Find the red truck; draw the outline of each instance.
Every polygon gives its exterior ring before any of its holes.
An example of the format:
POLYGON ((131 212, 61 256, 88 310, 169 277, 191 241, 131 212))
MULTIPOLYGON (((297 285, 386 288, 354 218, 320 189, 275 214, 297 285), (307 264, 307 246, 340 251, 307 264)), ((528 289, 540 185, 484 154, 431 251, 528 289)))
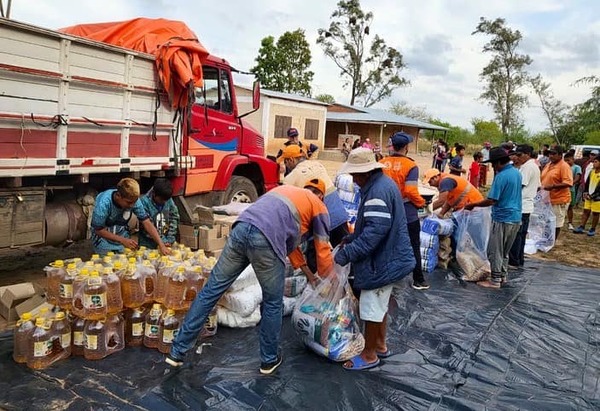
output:
MULTIPOLYGON (((137 178, 143 190, 148 189, 156 177, 168 177, 172 182, 183 222, 193 223, 193 206, 223 204, 233 201, 252 201, 279 183, 279 166, 264 156, 264 138, 243 119, 238 110, 232 74, 235 70, 224 59, 210 55, 202 62, 203 88, 195 88, 195 101, 183 110, 173 110, 157 78, 154 56, 10 20, 0 18, 0 248, 39 244, 56 244, 84 238, 95 193, 113 186, 125 176, 137 178)), ((259 108, 259 91, 256 87, 253 94, 253 110, 259 108)))

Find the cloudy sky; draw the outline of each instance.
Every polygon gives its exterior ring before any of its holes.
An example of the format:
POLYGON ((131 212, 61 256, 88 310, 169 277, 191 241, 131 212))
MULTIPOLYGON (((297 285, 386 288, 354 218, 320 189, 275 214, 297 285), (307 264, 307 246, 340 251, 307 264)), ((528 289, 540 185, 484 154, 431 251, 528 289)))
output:
MULTIPOLYGON (((487 38, 471 35, 481 16, 491 19, 503 16, 510 28, 519 30, 523 33, 522 52, 530 54, 534 61, 529 72, 539 74, 552 84, 555 95, 568 104, 575 104, 587 99, 590 89, 571 85, 578 78, 593 74, 600 75, 600 2, 596 0, 506 0, 485 2, 476 0, 361 0, 363 10, 373 12, 374 19, 370 32, 384 38, 389 45, 401 51, 408 66, 403 73, 412 85, 396 91, 390 100, 379 104, 379 108, 387 108, 391 101, 405 101, 414 106, 424 107, 433 116, 457 125, 469 128, 472 117, 493 118, 493 113, 485 104, 477 100, 482 88, 478 74, 490 59, 480 51, 487 38)), ((318 28, 328 28, 331 13, 336 9, 337 0, 227 0, 220 2, 185 0, 13 0, 12 18, 50 28, 58 28, 81 23, 122 20, 142 16, 183 20, 194 30, 203 44, 211 53, 227 59, 235 67, 246 71, 252 67, 262 38, 271 35, 277 37, 287 31, 303 28, 312 50, 314 78, 313 94, 330 93, 341 103, 349 102, 349 92, 343 89, 337 67, 325 56, 316 42, 318 28)), ((526 127, 535 132, 545 129, 546 123, 535 97, 530 96, 531 107, 523 113, 526 127)))

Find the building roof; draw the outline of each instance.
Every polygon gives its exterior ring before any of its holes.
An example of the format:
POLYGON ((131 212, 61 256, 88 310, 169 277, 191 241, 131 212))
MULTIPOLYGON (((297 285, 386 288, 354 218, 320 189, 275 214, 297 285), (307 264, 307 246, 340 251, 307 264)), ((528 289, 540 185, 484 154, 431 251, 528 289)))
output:
MULTIPOLYGON (((300 102, 305 103, 318 105, 323 106, 329 106, 329 104, 312 98, 299 95, 275 91, 261 88, 261 94, 268 97, 300 102)), ((239 85, 236 85, 236 87, 251 91, 252 89, 251 87, 239 85)))
POLYGON ((393 124, 410 126, 422 129, 447 131, 447 128, 410 118, 410 117, 399 115, 383 110, 361 107, 352 106, 335 103, 336 105, 353 110, 352 112, 337 112, 328 110, 327 115, 327 121, 336 122, 349 122, 356 123, 379 124, 393 124))

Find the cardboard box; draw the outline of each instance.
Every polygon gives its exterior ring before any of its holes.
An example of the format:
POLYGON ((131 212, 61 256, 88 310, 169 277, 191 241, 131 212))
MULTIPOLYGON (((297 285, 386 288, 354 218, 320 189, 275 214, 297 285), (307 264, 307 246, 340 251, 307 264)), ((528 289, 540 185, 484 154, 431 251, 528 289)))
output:
POLYGON ((231 216, 227 215, 214 214, 214 221, 223 225, 227 225, 229 229, 230 232, 231 230, 233 225, 237 220, 239 216, 235 215, 231 216))
POLYGON ((217 250, 215 250, 206 252, 206 256, 209 257, 213 257, 217 259, 219 259, 220 256, 223 250, 221 249, 217 250))
MULTIPOLYGON (((0 314, 9 322, 18 320, 19 314, 16 309, 19 306, 23 305, 24 308, 31 307, 32 299, 39 302, 40 298, 44 300, 42 296, 44 294, 44 290, 36 284, 29 282, 2 287, 0 287, 0 314)), ((21 311, 21 314, 27 311, 21 311)))
POLYGON ((180 236, 180 242, 193 249, 202 249, 206 251, 212 251, 224 248, 230 230, 228 225, 217 223, 215 223, 213 227, 180 224, 179 228, 180 236))

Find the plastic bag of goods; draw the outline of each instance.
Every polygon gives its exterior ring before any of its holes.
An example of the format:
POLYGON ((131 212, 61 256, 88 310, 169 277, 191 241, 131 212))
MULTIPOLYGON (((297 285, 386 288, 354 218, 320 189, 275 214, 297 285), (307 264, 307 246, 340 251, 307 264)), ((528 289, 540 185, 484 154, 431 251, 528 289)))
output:
POLYGON ((308 282, 307 277, 303 274, 299 275, 285 278, 284 293, 284 297, 295 297, 301 294, 304 290, 308 282))
POLYGON ((300 297, 292 314, 292 324, 303 343, 318 354, 335 361, 345 361, 361 353, 364 347, 364 338, 360 331, 358 317, 358 304, 347 281, 350 269, 350 264, 343 267, 336 265, 334 271, 315 288, 308 286, 300 297))
POLYGON ((229 291, 233 292, 237 291, 242 290, 247 287, 254 284, 258 284, 258 280, 254 271, 251 265, 248 265, 242 272, 238 277, 232 284, 229 289, 229 291))
POLYGON ((488 277, 491 271, 490 264, 487 258, 487 249, 492 222, 491 217, 491 212, 489 208, 476 208, 472 211, 462 210, 457 211, 453 215, 457 222, 457 246, 456 255, 457 261, 464 273, 464 281, 479 281, 488 277))
POLYGON ((243 316, 222 306, 217 306, 217 316, 218 324, 232 328, 244 328, 253 327, 257 325, 261 319, 260 308, 258 305, 255 309, 251 314, 247 316, 243 316))
MULTIPOLYGON (((535 249, 544 252, 550 251, 554 247, 555 239, 556 217, 553 211, 548 191, 540 190, 534 199, 534 210, 531 214, 529 224, 527 236, 530 241, 535 245, 535 249)), ((528 251, 533 251, 532 245, 528 251)))
POLYGON ((234 312, 239 314, 243 317, 249 316, 260 304, 262 301, 262 290, 258 282, 241 290, 226 292, 219 301, 219 305, 220 305, 234 312))
POLYGON ((426 272, 431 273, 436 267, 438 262, 439 240, 439 236, 436 234, 430 234, 421 230, 420 235, 420 245, 421 257, 422 269, 426 272))
POLYGON ((295 307, 299 298, 300 297, 288 297, 284 296, 283 299, 283 317, 288 316, 292 314, 295 307))
POLYGON ((450 219, 442 219, 434 215, 424 219, 421 227, 421 231, 433 235, 438 235, 447 236, 452 234, 454 230, 454 222, 450 219))

